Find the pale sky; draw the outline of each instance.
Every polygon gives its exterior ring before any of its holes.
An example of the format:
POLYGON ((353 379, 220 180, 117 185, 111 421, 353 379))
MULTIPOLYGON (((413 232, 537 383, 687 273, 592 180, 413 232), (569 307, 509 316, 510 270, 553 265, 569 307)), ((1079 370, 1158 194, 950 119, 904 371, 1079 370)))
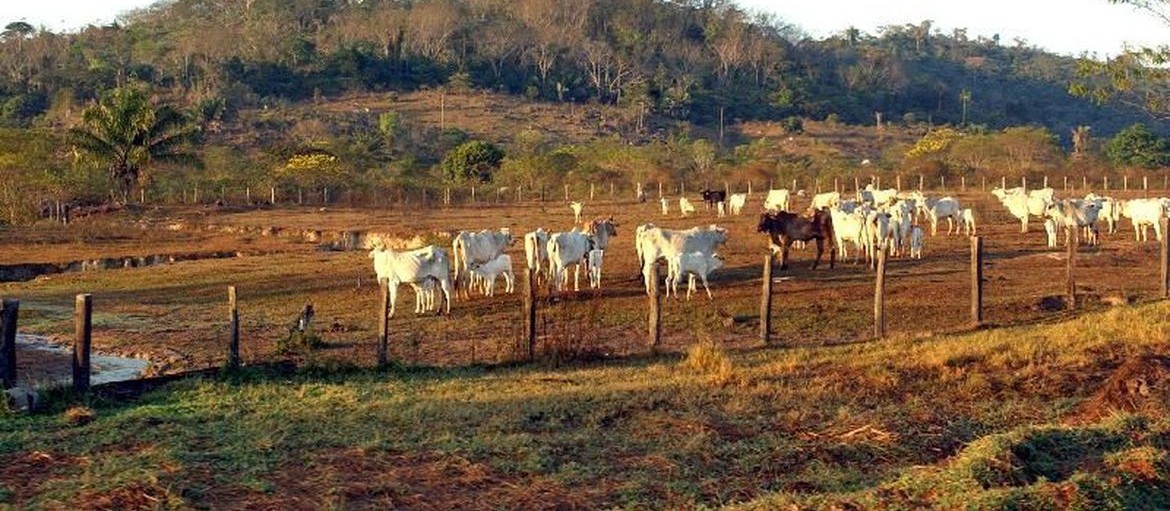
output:
MULTIPOLYGON (((924 20, 933 20, 933 30, 948 34, 955 28, 967 28, 969 38, 999 34, 1001 44, 1012 45, 1015 37, 1025 39, 1029 44, 1060 54, 1077 56, 1086 51, 1105 55, 1116 55, 1126 43, 1149 46, 1170 43, 1170 29, 1146 14, 1127 6, 1109 4, 1107 0, 987 0, 968 2, 939 0, 737 0, 742 6, 756 10, 770 11, 819 39, 853 26, 874 36, 879 26, 916 24, 924 20)), ((0 26, 21 20, 56 31, 72 31, 89 24, 106 24, 128 10, 153 4, 155 0, 0 0, 0 26)))

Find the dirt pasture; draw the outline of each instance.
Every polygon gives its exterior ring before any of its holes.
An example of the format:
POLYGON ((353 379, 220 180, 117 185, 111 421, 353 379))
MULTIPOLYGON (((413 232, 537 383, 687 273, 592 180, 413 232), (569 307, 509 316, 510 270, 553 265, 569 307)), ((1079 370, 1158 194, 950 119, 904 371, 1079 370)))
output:
MULTIPOLYGON (((371 263, 364 251, 327 251, 308 241, 265 237, 250 229, 210 234, 203 225, 331 231, 351 230, 378 231, 450 246, 450 235, 459 230, 507 227, 519 235, 539 227, 555 232, 573 227, 571 210, 561 201, 452 208, 371 209, 295 208, 214 211, 175 207, 83 221, 68 228, 39 226, 5 232, 0 250, 8 262, 57 262, 80 257, 108 257, 215 248, 241 251, 238 257, 177 262, 162 266, 63 273, 0 285, 0 295, 21 300, 21 330, 67 341, 72 329, 73 295, 86 292, 94 295, 94 344, 97 351, 150 358, 157 373, 222 364, 227 340, 227 286, 239 288, 244 361, 268 361, 304 303, 315 304, 316 325, 327 347, 302 355, 313 360, 363 364, 374 363, 378 298, 371 263), (184 229, 163 227, 181 219, 184 229)), ((606 253, 602 290, 541 296, 538 322, 541 357, 620 357, 645 353, 647 298, 641 288, 631 234, 641 222, 677 229, 714 223, 729 229, 725 268, 714 273, 711 284, 714 299, 663 300, 663 350, 679 351, 704 338, 734 350, 757 346, 760 281, 767 243, 756 227, 762 193, 752 196, 743 216, 720 218, 702 208, 693 218, 678 218, 676 200, 665 218, 657 202, 601 201, 585 204, 585 217, 613 216, 619 230, 606 253)), ((992 326, 1048 321, 1068 316, 1051 298, 1064 294, 1065 250, 1046 248, 1042 226, 1034 222, 1026 235, 988 192, 952 193, 976 213, 986 250, 985 320, 992 326)), ((872 329, 873 273, 864 266, 840 261, 836 269, 809 270, 814 250, 793 251, 792 269, 776 274, 773 327, 775 343, 784 346, 826 345, 870 340, 872 329)), ((409 364, 446 366, 509 361, 521 354, 521 294, 455 300, 450 317, 415 316, 411 292, 403 287, 391 326, 391 355, 409 364)), ((923 260, 890 259, 886 311, 891 336, 926 336, 968 328, 969 240, 966 236, 928 236, 923 260)), ((1120 233, 1103 235, 1100 247, 1081 247, 1076 274, 1085 310, 1154 297, 1159 292, 1157 243, 1136 244, 1129 223, 1123 219, 1120 233)), ((519 241, 510 249, 522 284, 523 246, 519 241)))

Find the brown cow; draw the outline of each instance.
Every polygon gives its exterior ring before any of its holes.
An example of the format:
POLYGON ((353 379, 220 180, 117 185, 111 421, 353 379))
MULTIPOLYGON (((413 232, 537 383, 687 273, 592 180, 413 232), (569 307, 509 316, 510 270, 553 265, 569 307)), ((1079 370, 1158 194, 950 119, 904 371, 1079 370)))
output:
POLYGON ((815 239, 817 247, 817 255, 811 269, 816 269, 824 251, 824 242, 828 240, 830 247, 830 253, 829 260, 830 268, 834 268, 836 255, 835 242, 831 217, 828 211, 820 210, 812 212, 811 217, 805 217, 784 211, 764 212, 761 216, 757 231, 768 233, 771 241, 771 250, 781 252, 781 270, 788 270, 788 255, 791 244, 795 241, 807 241, 815 239))

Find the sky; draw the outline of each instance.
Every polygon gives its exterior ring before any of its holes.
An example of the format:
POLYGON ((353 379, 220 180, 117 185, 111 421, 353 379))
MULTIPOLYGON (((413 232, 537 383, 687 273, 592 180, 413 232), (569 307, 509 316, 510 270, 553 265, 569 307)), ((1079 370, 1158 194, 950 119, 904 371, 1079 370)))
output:
MULTIPOLYGON (((1018 36, 1029 44, 1058 54, 1076 56, 1088 51, 1102 57, 1118 54, 1126 44, 1151 46, 1170 43, 1170 28, 1128 6, 1109 4, 1107 0, 987 0, 960 2, 943 0, 737 0, 740 5, 750 9, 775 13, 784 21, 796 25, 815 38, 823 38, 853 26, 866 33, 877 35, 879 26, 915 24, 930 19, 935 30, 949 35, 954 28, 967 28, 968 37, 1000 35, 1001 44, 1012 45, 1018 36)), ((88 24, 106 24, 128 10, 152 5, 155 0, 0 0, 0 25, 20 20, 58 32, 76 30, 88 24)))

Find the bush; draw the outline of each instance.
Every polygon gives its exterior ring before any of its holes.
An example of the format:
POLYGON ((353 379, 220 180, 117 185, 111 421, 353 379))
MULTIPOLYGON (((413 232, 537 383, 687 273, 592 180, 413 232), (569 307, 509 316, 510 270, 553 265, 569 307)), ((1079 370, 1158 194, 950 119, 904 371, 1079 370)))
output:
POLYGON ((276 350, 278 354, 285 355, 296 354, 318 349, 325 346, 324 341, 314 332, 310 330, 307 331, 294 328, 289 330, 289 334, 285 339, 278 338, 276 342, 276 350))
POLYGON ((448 180, 458 182, 472 180, 476 180, 483 183, 490 182, 494 171, 498 169, 504 157, 504 152, 493 144, 482 141, 469 141, 448 152, 442 163, 442 167, 445 176, 448 180))
POLYGON ((791 116, 784 119, 781 123, 782 128, 789 134, 798 134, 803 133, 803 122, 801 118, 795 116, 791 116))
POLYGON ((1118 166, 1137 166, 1149 169, 1155 168, 1164 164, 1170 159, 1165 140, 1159 137, 1143 124, 1139 123, 1127 128, 1118 133, 1108 144, 1106 151, 1111 162, 1118 166))

